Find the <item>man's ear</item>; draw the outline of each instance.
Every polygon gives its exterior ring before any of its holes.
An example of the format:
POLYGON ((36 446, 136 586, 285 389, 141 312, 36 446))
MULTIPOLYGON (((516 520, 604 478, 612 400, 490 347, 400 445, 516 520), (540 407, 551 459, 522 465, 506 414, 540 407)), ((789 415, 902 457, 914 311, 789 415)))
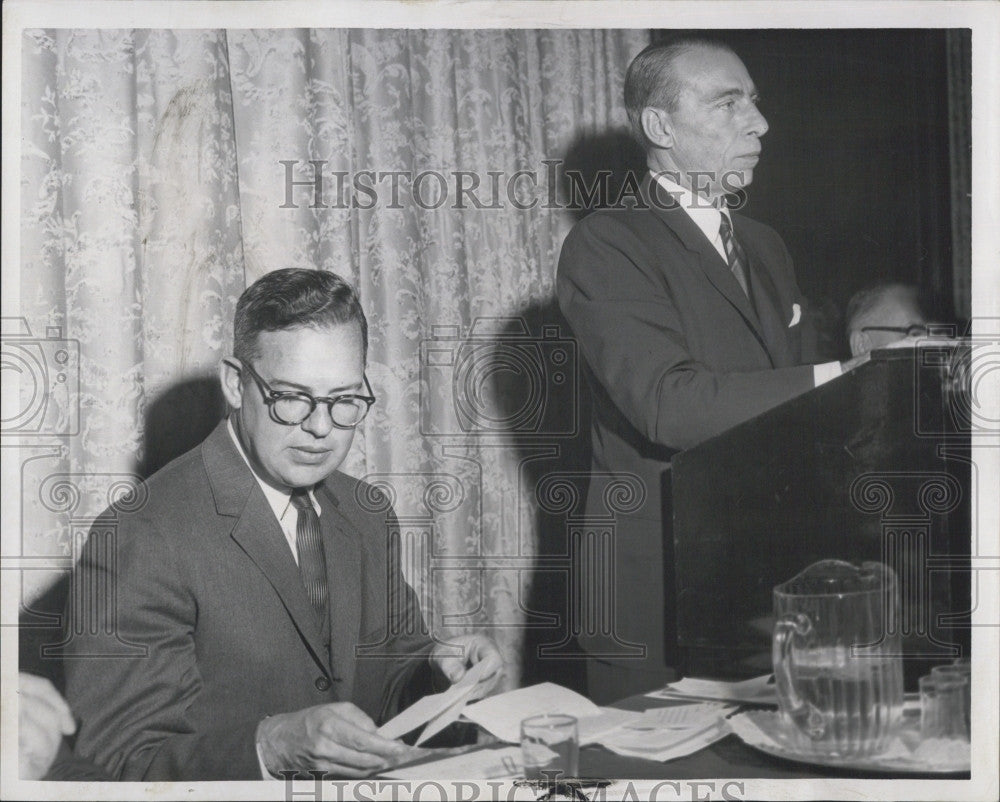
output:
POLYGON ((871 343, 869 335, 865 332, 858 330, 850 332, 849 343, 852 357, 858 356, 871 350, 871 343))
POLYGON ((219 373, 222 392, 229 406, 233 409, 239 409, 242 404, 242 396, 243 386, 241 381, 240 362, 232 357, 227 357, 220 362, 219 373))
POLYGON ((665 110, 653 107, 646 107, 641 111, 640 120, 646 138, 654 145, 661 148, 669 148, 673 146, 672 122, 669 113, 665 110))

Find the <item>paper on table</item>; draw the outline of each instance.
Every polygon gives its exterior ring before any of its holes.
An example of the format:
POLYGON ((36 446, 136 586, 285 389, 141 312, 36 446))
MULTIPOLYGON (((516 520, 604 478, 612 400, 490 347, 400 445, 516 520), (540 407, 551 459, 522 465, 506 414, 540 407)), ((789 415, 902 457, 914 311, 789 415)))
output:
POLYGON ((647 709, 640 717, 625 725, 630 729, 637 730, 644 729, 648 730, 701 728, 723 717, 736 709, 736 705, 729 705, 719 702, 695 702, 697 703, 647 709))
POLYGON ((599 708, 600 714, 578 718, 578 739, 581 746, 586 744, 597 743, 608 734, 626 726, 631 726, 642 719, 643 714, 639 712, 624 710, 616 708, 605 707, 599 708))
POLYGON ((377 734, 390 740, 398 738, 429 722, 428 727, 435 725, 438 718, 444 718, 453 713, 455 714, 434 732, 438 731, 458 717, 465 703, 475 688, 486 667, 485 661, 476 664, 469 668, 460 680, 444 692, 425 696, 379 728, 377 734))
POLYGON ((581 718, 600 715, 602 710, 587 698, 566 688, 553 683, 543 683, 496 695, 466 707, 463 712, 464 717, 478 724, 501 740, 510 743, 518 743, 520 739, 520 724, 523 719, 534 715, 551 714, 565 714, 581 718))
POLYGON ((728 682, 702 679, 686 678, 668 685, 664 688, 647 694, 648 697, 671 699, 689 698, 760 704, 777 704, 774 686, 770 681, 770 674, 738 682, 728 682))
POLYGON ((381 775, 387 778, 416 781, 463 779, 498 779, 517 778, 523 776, 522 759, 519 747, 509 746, 501 749, 480 749, 440 760, 386 771, 381 775))
POLYGON ((689 728, 678 730, 663 729, 653 734, 647 731, 631 731, 625 730, 603 741, 602 745, 611 751, 624 756, 637 757, 662 762, 692 754, 727 736, 731 731, 726 720, 720 718, 701 728, 689 728))
POLYGON ((421 745, 453 722, 458 719, 467 702, 467 695, 462 695, 460 698, 430 721, 426 725, 418 738, 415 742, 416 747, 421 745))

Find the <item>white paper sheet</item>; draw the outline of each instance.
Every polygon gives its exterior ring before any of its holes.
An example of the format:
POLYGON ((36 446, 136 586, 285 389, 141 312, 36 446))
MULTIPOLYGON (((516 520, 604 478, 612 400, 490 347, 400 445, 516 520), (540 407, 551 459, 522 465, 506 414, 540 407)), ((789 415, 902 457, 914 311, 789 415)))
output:
POLYGON ((419 737, 415 742, 415 746, 420 746, 446 727, 459 718, 467 702, 468 696, 464 694, 451 705, 427 723, 419 737))
POLYGON ((480 780, 518 778, 524 775, 520 747, 509 746, 502 749, 481 749, 423 764, 385 771, 382 776, 393 779, 417 781, 435 781, 459 779, 480 780))
POLYGON ((564 714, 582 718, 601 715, 602 709, 582 695, 553 683, 541 683, 494 696, 467 706, 463 712, 463 716, 484 728, 501 740, 510 743, 520 743, 520 724, 523 719, 531 716, 545 714, 564 714))
MULTIPOLYGON (((379 728, 377 734, 388 739, 396 739, 427 723, 429 728, 437 725, 437 719, 451 717, 442 725, 436 727, 435 733, 457 718, 482 675, 486 665, 485 660, 470 667, 459 681, 442 693, 425 696, 379 728)), ((422 735, 419 743, 429 737, 422 735)))
POLYGON ((742 703, 765 704, 777 704, 777 699, 770 674, 738 682, 728 682, 702 679, 686 678, 646 695, 651 698, 712 700, 742 703))
POLYGON ((666 707, 649 709, 625 721, 617 728, 605 733, 596 741, 606 748, 618 754, 662 762, 693 753, 724 737, 730 731, 724 718, 737 707, 716 702, 699 702, 666 707))
POLYGON ((727 736, 731 731, 726 720, 720 718, 701 728, 665 729, 653 732, 633 730, 625 730, 601 741, 604 747, 617 754, 662 762, 692 754, 727 736))
POLYGON ((724 717, 736 709, 736 706, 717 702, 696 702, 696 703, 648 709, 637 718, 625 724, 629 729, 638 730, 689 729, 694 728, 699 729, 724 717))
POLYGON ((598 742, 607 735, 641 720, 643 715, 641 712, 623 710, 615 708, 605 707, 600 709, 600 714, 578 718, 578 738, 580 746, 598 742))

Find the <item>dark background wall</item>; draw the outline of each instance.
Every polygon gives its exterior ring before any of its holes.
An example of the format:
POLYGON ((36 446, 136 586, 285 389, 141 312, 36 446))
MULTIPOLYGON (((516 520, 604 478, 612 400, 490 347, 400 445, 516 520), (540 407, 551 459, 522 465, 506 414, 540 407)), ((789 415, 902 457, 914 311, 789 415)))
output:
MULTIPOLYGON (((723 30, 705 32, 730 44, 743 59, 762 96, 760 107, 770 126, 744 212, 778 229, 792 254, 803 293, 822 314, 829 330, 828 349, 845 349, 839 335, 840 317, 848 299, 857 289, 876 281, 897 280, 919 284, 934 320, 955 321, 952 215, 953 211, 949 140, 949 100, 968 111, 969 98, 955 98, 956 85, 949 86, 947 30, 723 30)), ((656 31, 656 40, 674 35, 675 31, 656 31)))

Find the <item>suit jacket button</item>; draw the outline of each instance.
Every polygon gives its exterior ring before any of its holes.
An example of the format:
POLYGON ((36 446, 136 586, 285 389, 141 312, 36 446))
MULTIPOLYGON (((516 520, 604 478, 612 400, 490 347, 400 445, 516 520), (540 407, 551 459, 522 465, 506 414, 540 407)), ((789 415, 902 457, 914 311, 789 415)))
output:
POLYGON ((328 691, 331 687, 331 683, 329 679, 324 676, 319 676, 315 681, 315 686, 319 691, 324 692, 328 691))

